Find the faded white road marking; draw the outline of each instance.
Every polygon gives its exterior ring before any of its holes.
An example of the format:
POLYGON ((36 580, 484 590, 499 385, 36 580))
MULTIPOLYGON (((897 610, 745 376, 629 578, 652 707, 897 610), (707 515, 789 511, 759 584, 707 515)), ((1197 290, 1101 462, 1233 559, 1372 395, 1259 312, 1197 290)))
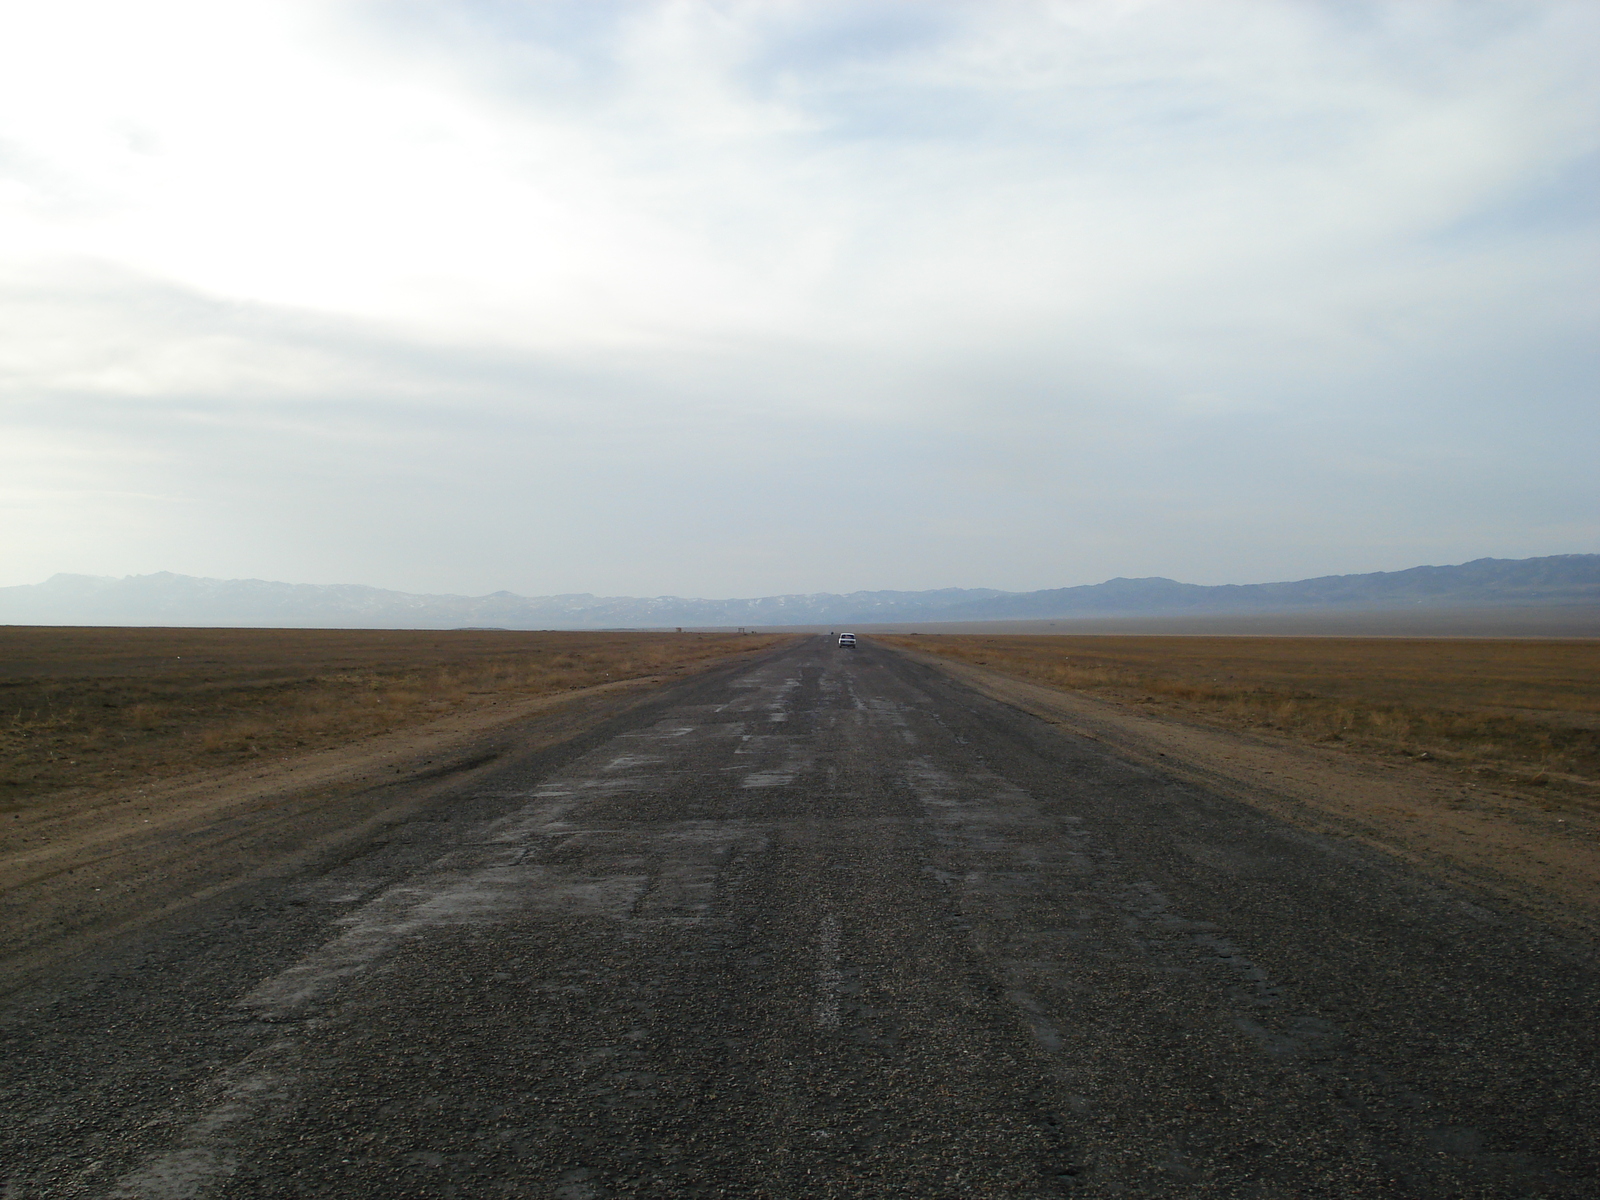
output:
MULTIPOLYGON (((813 755, 801 744, 786 740, 780 743, 783 749, 783 762, 768 765, 758 770, 746 773, 741 782, 742 788, 751 789, 791 785, 801 772, 811 768, 814 761, 813 755)), ((760 748, 770 751, 770 744, 760 748)), ((746 770, 741 767, 732 769, 746 770)))
POLYGON ((236 1172, 245 1135, 258 1132, 259 1122, 288 1102, 297 1070, 300 1046, 291 1039, 283 1039, 255 1053, 221 1076, 219 1101, 186 1129, 174 1147, 121 1178, 106 1200, 198 1200, 236 1172))
POLYGON ((839 995, 843 979, 839 964, 841 927, 837 915, 830 913, 822 919, 818 934, 818 966, 816 974, 816 991, 815 1020, 820 1029, 837 1029, 840 1024, 840 1008, 839 995))
POLYGON ((606 764, 601 769, 607 771, 623 770, 641 766, 651 766, 666 762, 666 758, 658 755, 636 754, 624 754, 616 757, 606 764))
POLYGON ((779 769, 753 772, 745 776, 741 783, 741 788, 752 789, 785 786, 793 783, 796 772, 779 769))
POLYGON ((536 865, 492 866, 456 876, 440 874, 395 886, 341 922, 347 931, 258 986, 238 1003, 270 1019, 284 1019, 347 977, 358 975, 389 954, 406 936, 442 926, 495 923, 520 909, 538 907, 581 915, 621 917, 633 907, 649 878, 642 873, 592 877, 563 877, 536 865))

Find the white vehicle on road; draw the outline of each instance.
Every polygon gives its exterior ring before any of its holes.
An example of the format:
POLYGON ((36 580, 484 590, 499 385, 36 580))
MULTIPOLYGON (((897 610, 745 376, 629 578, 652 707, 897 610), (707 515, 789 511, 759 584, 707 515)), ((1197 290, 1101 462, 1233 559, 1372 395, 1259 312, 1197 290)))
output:
POLYGON ((854 634, 848 633, 844 633, 839 636, 838 643, 839 647, 852 649, 856 647, 856 639, 854 634))

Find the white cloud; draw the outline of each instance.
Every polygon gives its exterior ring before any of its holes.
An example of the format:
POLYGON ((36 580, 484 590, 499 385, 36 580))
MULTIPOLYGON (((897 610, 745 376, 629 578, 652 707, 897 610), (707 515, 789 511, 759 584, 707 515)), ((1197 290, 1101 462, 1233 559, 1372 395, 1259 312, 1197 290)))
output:
POLYGON ((272 573, 416 586, 716 593, 857 586, 1039 586, 1150 571, 1210 580, 1407 564, 1408 558, 1569 550, 1575 512, 1594 499, 1585 478, 1524 503, 1524 540, 1470 495, 1550 471, 1478 417, 1449 428, 1452 404, 1542 431, 1587 429, 1596 223, 1584 203, 1595 156, 1595 10, 1586 4, 1041 3, 970 4, 686 3, 589 4, 63 3, 0 8, 0 371, 18 434, 101 454, 92 424, 120 412, 119 439, 166 462, 164 486, 205 509, 206 535, 158 505, 138 538, 101 536, 93 495, 155 495, 117 453, 102 454, 98 489, 28 440, 42 495, 83 494, 7 556, 17 583, 61 566, 272 573), (1320 517, 1369 484, 1327 448, 1422 431, 1476 464, 1474 482, 1402 453, 1379 492, 1394 511, 1352 529, 1320 517), (419 523, 405 479, 426 479, 441 528, 472 519, 497 531, 482 543, 443 532, 419 553, 383 521, 419 523), (866 506, 890 548, 844 548, 824 530, 866 506), (215 551, 244 512, 257 530, 254 551, 215 551), (1419 488, 1460 497, 1441 508, 1418 500, 1419 488), (571 539, 572 497, 592 528, 571 539))

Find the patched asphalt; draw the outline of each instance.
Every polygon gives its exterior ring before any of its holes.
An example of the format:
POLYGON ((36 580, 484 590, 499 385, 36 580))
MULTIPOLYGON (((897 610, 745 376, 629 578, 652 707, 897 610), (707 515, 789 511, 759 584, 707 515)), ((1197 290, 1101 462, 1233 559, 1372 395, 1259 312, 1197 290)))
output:
POLYGON ((851 653, 819 639, 686 682, 564 747, 505 761, 340 859, 255 882, 137 934, 12 1000, 4 1012, 0 1196, 15 1197, 940 1197, 1591 1197, 1600 1194, 1599 1004, 1594 950, 1354 844, 1306 832, 985 698, 926 666, 869 643, 851 653))

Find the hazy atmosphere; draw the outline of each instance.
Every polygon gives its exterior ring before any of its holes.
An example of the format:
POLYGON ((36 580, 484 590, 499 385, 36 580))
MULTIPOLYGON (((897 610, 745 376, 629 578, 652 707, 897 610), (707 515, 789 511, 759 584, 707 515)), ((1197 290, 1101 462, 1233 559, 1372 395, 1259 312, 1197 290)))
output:
POLYGON ((1600 6, 1581 3, 1013 3, 737 2, 57 3, 0 6, 0 585, 157 571, 458 593, 744 596, 880 588, 1054 589, 1126 575, 1233 584, 1600 550, 1595 343, 1600 6))

